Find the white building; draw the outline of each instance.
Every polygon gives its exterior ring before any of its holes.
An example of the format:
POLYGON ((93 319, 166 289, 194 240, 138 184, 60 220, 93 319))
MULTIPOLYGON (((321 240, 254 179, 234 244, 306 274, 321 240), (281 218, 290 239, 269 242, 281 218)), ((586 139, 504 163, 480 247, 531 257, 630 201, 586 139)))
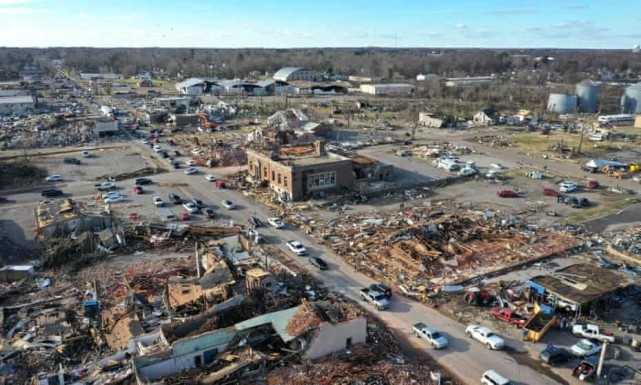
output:
POLYGON ((17 96, 10 96, 0 97, 0 115, 22 114, 35 110, 35 105, 34 98, 30 95, 19 95, 17 96))
POLYGON ((112 134, 118 131, 119 127, 118 125, 118 121, 112 121, 96 121, 94 128, 94 134, 97 136, 103 136, 107 135, 112 134))
POLYGON ((393 83, 388 84, 362 84, 360 87, 360 91, 364 93, 375 95, 411 95, 414 91, 414 86, 409 84, 393 83))
POLYGON ((95 80, 99 79, 110 80, 122 79, 124 77, 120 74, 110 73, 81 73, 80 76, 83 80, 95 80))
POLYGON ((317 71, 298 67, 284 67, 279 70, 274 74, 272 78, 277 81, 287 82, 296 81, 308 81, 315 82, 324 80, 322 74, 317 71))

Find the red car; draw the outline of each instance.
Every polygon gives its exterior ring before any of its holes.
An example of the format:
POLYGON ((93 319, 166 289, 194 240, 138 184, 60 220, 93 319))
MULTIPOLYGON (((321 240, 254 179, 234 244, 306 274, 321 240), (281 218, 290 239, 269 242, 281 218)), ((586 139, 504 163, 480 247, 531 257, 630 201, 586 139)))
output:
POLYGON ((144 192, 143 188, 139 185, 135 185, 133 188, 133 192, 137 194, 143 194, 144 192))
POLYGON ((505 190, 501 191, 497 191, 497 196, 501 197, 502 198, 514 198, 519 197, 519 193, 515 191, 511 190, 505 190))
POLYGON ((514 310, 507 308, 497 308, 499 307, 490 309, 490 313, 496 318, 514 325, 518 327, 523 327, 527 321, 527 319, 517 314, 514 310))
POLYGON ((189 213, 183 211, 179 213, 179 219, 183 221, 189 220, 189 213))
POLYGON ((543 191, 543 195, 553 197, 557 197, 562 195, 561 193, 555 190, 547 188, 546 187, 543 191))
POLYGON ((595 189, 599 187, 600 186, 598 181, 594 180, 590 180, 587 184, 586 187, 590 189, 595 189))
POLYGON ((0 197, 0 203, 6 203, 8 202, 8 198, 4 197, 0 197))

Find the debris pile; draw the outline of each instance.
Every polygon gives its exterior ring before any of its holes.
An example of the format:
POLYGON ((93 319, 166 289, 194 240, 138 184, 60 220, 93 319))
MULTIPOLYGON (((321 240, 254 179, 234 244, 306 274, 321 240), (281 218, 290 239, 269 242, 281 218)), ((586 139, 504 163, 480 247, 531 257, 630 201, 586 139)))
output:
POLYGON ((59 146, 67 146, 90 142, 95 139, 94 131, 90 126, 81 121, 69 121, 65 115, 39 115, 21 121, 8 128, 0 138, 4 142, 7 149, 33 148, 39 148, 59 146))
POLYGON ((489 135, 485 136, 478 136, 473 139, 480 144, 488 145, 499 148, 512 147, 514 146, 514 143, 502 136, 489 135))

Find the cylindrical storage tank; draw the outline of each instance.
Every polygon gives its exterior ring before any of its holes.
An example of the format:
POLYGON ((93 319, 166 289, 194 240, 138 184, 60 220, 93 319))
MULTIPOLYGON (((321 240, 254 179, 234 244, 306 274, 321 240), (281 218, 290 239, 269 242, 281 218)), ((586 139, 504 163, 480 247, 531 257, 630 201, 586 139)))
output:
POLYGON ((596 112, 598 108, 598 102, 600 87, 597 83, 591 80, 587 79, 576 85, 576 93, 578 101, 578 108, 579 112, 592 113, 596 112))
POLYGON ((557 113, 564 114, 576 112, 575 111, 577 104, 577 95, 561 94, 550 94, 548 101, 547 110, 552 113, 557 113))
POLYGON ((621 99, 621 106, 624 113, 637 114, 641 114, 641 83, 637 83, 625 89, 624 94, 621 99))

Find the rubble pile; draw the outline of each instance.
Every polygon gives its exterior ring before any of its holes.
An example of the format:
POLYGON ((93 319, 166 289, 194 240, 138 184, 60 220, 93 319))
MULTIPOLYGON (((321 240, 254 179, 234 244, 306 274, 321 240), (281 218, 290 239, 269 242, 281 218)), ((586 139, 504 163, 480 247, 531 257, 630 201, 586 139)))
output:
POLYGON ((210 165, 210 167, 220 167, 241 166, 247 164, 247 156, 245 151, 240 146, 234 145, 211 144, 201 148, 205 151, 200 155, 195 155, 193 158, 197 165, 210 165))
POLYGON ((0 139, 4 142, 7 149, 31 148, 39 148, 74 145, 82 143, 88 143, 95 139, 95 134, 91 127, 80 121, 70 121, 63 115, 46 115, 44 116, 36 116, 22 121, 18 124, 8 128, 0 139))
POLYGON ((608 253, 627 263, 638 264, 641 260, 641 226, 633 226, 628 228, 620 229, 603 233, 599 241, 605 241, 606 245, 607 245, 605 249, 608 253))
POLYGON ((578 246, 580 242, 575 237, 561 232, 533 228, 523 224, 510 224, 506 219, 480 212, 451 213, 429 208, 419 208, 393 215, 383 215, 375 218, 347 216, 330 222, 323 227, 322 236, 328 246, 348 261, 354 268, 378 279, 395 284, 434 286, 459 282, 502 268, 560 253, 578 246))
POLYGON ((488 145, 499 148, 511 147, 515 144, 503 136, 487 135, 485 136, 478 136, 472 139, 480 144, 488 145))

